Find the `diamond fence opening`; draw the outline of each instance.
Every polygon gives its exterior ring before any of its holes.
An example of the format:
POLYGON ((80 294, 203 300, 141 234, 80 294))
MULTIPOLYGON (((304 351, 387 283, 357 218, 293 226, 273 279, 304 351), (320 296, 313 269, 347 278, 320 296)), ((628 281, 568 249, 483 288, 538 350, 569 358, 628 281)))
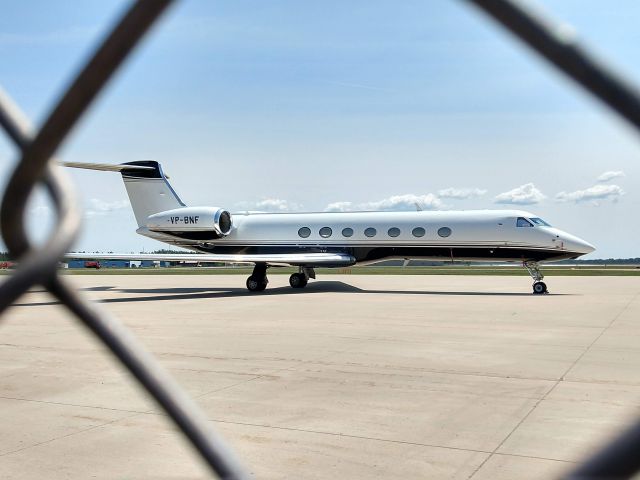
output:
MULTIPOLYGON (((54 158, 58 148, 111 77, 173 0, 138 0, 129 7, 60 99, 40 129, 35 131, 8 95, 0 89, 0 124, 15 145, 20 156, 5 190, 0 211, 0 230, 11 257, 17 261, 17 269, 0 286, 0 317, 8 307, 33 286, 41 285, 60 301, 63 306, 99 338, 168 414, 215 475, 227 479, 249 478, 248 474, 212 428, 200 411, 158 363, 137 341, 122 324, 100 307, 88 301, 62 277, 58 275, 58 263, 73 244, 81 223, 73 186, 54 158), (57 221, 54 229, 41 245, 34 246, 23 223, 27 202, 37 186, 44 186, 55 208, 57 221)), ((535 15, 516 0, 464 0, 487 13, 557 67, 618 113, 640 131, 640 94, 630 84, 600 63, 552 22, 535 15)), ((640 421, 569 474, 566 478, 629 478, 640 469, 640 421)))

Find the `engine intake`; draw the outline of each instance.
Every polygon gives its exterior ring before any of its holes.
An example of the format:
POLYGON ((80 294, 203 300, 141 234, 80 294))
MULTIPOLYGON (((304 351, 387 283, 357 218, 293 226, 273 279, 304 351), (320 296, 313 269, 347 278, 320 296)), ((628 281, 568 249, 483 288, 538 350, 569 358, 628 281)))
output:
POLYGON ((232 228, 232 218, 231 213, 225 210, 219 209, 214 216, 214 228, 222 235, 228 235, 232 228))

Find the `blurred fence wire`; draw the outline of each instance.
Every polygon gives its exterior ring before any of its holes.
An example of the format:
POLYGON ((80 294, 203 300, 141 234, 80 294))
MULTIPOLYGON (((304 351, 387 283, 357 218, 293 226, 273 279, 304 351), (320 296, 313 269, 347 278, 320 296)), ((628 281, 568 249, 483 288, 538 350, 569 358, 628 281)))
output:
MULTIPOLYGON (((39 130, 35 131, 8 95, 0 89, 0 124, 15 145, 21 158, 15 167, 4 193, 0 213, 0 228, 11 257, 18 261, 18 269, 0 285, 0 315, 15 301, 33 286, 42 285, 103 342, 168 414, 214 473, 224 479, 240 479, 250 477, 213 430, 198 408, 182 391, 156 361, 118 321, 96 305, 89 302, 57 272, 58 263, 73 244, 81 223, 73 186, 52 157, 95 98, 144 35, 173 1, 169 0, 138 0, 131 5, 77 76, 39 130), (55 208, 57 220, 54 231, 41 245, 33 246, 24 225, 25 209, 29 199, 37 186, 44 186, 55 208)), ((466 0, 484 11, 640 130, 640 95, 630 84, 595 59, 557 24, 534 14, 516 0, 466 0)), ((640 469, 640 421, 570 473, 565 478, 629 478, 640 469)))
POLYGON ((168 0, 141 0, 132 4, 81 71, 38 131, 34 133, 25 118, 5 93, 0 96, 0 123, 20 152, 21 158, 14 170, 3 197, 0 213, 0 222, 3 238, 11 256, 18 260, 18 269, 0 286, 0 313, 31 287, 38 284, 44 286, 105 344, 147 390, 173 420, 210 467, 220 478, 239 479, 248 477, 235 458, 218 437, 194 403, 187 397, 155 360, 117 320, 87 300, 57 273, 58 264, 64 254, 71 247, 80 226, 80 219, 73 187, 62 170, 56 166, 52 156, 108 80, 131 52, 144 34, 172 2, 168 0), (25 229, 24 218, 26 203, 37 185, 44 185, 55 208, 57 219, 55 230, 41 246, 32 245, 25 229))

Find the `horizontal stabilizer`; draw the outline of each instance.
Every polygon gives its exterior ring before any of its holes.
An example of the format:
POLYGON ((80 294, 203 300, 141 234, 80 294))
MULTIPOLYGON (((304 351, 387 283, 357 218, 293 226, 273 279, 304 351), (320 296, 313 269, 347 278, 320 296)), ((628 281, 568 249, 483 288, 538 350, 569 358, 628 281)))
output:
POLYGON ((93 163, 71 162, 63 162, 60 164, 66 167, 85 169, 105 171, 121 172, 123 170, 152 170, 156 169, 152 166, 148 166, 127 164, 109 164, 93 163))
POLYGON ((68 259, 103 260, 127 260, 134 261, 149 260, 153 261, 192 262, 250 263, 265 263, 273 265, 314 265, 347 266, 355 263, 355 258, 351 255, 340 253, 303 253, 281 254, 196 254, 109 254, 73 253, 69 253, 64 256, 68 259))

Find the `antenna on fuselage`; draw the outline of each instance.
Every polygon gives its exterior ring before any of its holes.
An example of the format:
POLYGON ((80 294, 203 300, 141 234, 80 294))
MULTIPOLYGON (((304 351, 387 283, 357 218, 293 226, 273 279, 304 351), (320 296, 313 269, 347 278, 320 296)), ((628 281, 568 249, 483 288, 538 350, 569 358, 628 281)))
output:
POLYGON ((418 201, 414 202, 414 204, 416 208, 417 211, 423 211, 424 209, 422 205, 418 202, 416 202, 418 201))

